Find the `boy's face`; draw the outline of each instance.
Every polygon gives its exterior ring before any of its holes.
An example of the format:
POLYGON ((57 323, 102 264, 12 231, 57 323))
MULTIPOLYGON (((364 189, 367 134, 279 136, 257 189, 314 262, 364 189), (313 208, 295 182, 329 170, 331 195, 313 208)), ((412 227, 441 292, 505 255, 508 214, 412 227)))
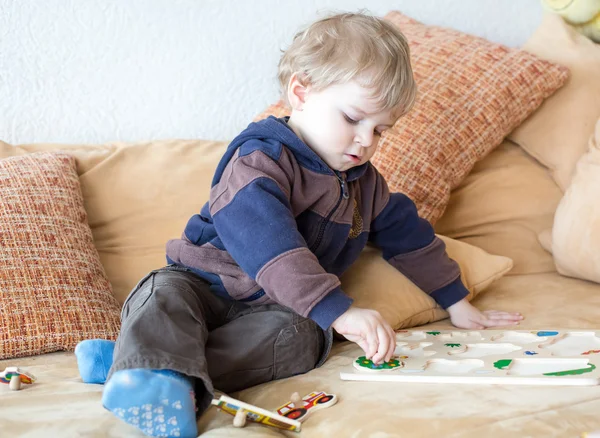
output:
POLYGON ((343 171, 366 163, 373 155, 376 150, 381 133, 392 126, 398 118, 399 111, 380 111, 372 97, 372 91, 353 81, 342 84, 336 84, 319 91, 306 87, 298 106, 294 104, 289 124, 296 134, 334 170, 343 171))

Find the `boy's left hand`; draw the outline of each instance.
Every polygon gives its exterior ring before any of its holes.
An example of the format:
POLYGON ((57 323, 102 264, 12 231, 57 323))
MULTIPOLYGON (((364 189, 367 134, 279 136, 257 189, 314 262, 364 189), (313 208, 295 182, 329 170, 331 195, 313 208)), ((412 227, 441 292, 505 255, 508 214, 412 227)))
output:
POLYGON ((519 313, 513 313, 491 310, 482 312, 469 303, 466 298, 445 309, 450 313, 451 322, 455 327, 466 329, 483 329, 491 327, 513 325, 517 325, 524 317, 519 313))

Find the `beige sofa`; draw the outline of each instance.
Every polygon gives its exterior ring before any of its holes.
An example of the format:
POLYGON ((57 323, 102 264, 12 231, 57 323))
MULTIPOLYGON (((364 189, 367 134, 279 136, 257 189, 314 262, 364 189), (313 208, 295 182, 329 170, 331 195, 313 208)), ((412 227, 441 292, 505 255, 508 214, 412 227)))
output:
MULTIPOLYGON (((583 432, 600 429, 600 386, 584 387, 379 383, 341 381, 338 373, 360 355, 359 347, 349 342, 337 342, 325 366, 306 374, 248 389, 232 396, 271 410, 287 400, 292 392, 308 393, 318 389, 339 395, 340 403, 311 417, 303 426, 301 437, 435 437, 578 436, 583 432)), ((473 300, 479 308, 521 311, 525 316, 522 329, 600 329, 600 285, 558 275, 551 255, 542 249, 536 234, 552 226, 553 214, 563 194, 544 168, 518 146, 507 141, 479 163, 453 194, 447 211, 435 227, 438 233, 512 259, 514 266, 505 276, 495 275, 492 283, 473 300)), ((129 145, 0 145, 0 158, 44 150, 66 150, 75 157, 89 223, 100 258, 121 304, 128 291, 150 268, 164 265, 164 241, 180 234, 190 214, 196 212, 207 197, 213 170, 227 144, 202 141, 159 141, 129 145)), ((73 352, 57 352, 44 355, 0 361, 0 368, 16 365, 36 374, 38 381, 20 391, 9 391, 8 385, 0 385, 0 437, 110 437, 141 436, 139 432, 103 409, 100 402, 102 386, 81 383, 73 352)), ((199 431, 206 437, 260 436, 295 436, 294 432, 283 432, 253 424, 241 429, 232 428, 231 417, 212 409, 199 419, 199 431)), ((445 317, 438 308, 403 320, 404 327, 445 317)), ((379 284, 390 289, 398 288, 397 277, 379 278, 379 284)), ((452 329, 447 319, 424 325, 428 329, 452 329)))
MULTIPOLYGON (((570 81, 509 136, 521 146, 506 140, 476 165, 452 193, 448 207, 434 228, 445 239, 450 255, 459 262, 474 303, 480 308, 523 312, 525 319, 520 328, 528 330, 600 329, 600 284, 558 275, 552 255, 543 249, 537 237, 552 228, 554 215, 575 165, 585 150, 594 124, 599 117, 600 49, 565 26, 560 20, 549 18, 524 47, 537 55, 570 67, 570 81)), ((301 437, 574 437, 600 428, 600 386, 572 387, 487 385, 376 383, 342 381, 338 374, 362 353, 354 343, 337 342, 325 366, 304 375, 251 388, 231 396, 271 410, 288 400, 292 392, 307 393, 318 389, 338 395, 340 402, 314 415, 303 424, 301 437)), ((208 197, 212 174, 227 144, 222 142, 172 140, 130 144, 80 145, 11 145, 0 142, 0 159, 34 152, 63 150, 76 158, 77 174, 94 246, 116 299, 121 305, 130 290, 149 270, 165 265, 164 246, 167 240, 180 235, 190 215, 196 213, 208 197)), ((82 384, 73 352, 60 352, 1 360, 0 367, 19 366, 34 374, 38 381, 20 391, 10 391, 7 385, 0 385, 0 437, 117 437, 142 436, 137 430, 115 418, 100 405, 102 386, 82 384)), ((452 329, 444 311, 369 249, 342 279, 344 289, 361 305, 377 308, 396 329, 419 326, 428 329, 452 329)), ((212 409, 199 419, 199 432, 208 437, 263 436, 295 436, 294 432, 283 432, 252 424, 243 429, 233 429, 230 416, 212 409)), ((114 301, 109 291, 104 294, 114 301)))

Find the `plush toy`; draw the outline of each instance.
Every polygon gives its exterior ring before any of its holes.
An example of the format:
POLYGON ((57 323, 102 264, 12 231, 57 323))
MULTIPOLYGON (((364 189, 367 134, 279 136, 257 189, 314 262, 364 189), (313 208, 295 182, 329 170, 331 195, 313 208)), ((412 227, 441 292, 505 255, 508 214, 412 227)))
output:
POLYGON ((567 22, 575 28, 581 33, 585 35, 594 41, 600 43, 600 0, 541 0, 542 4, 547 11, 558 14, 567 22))

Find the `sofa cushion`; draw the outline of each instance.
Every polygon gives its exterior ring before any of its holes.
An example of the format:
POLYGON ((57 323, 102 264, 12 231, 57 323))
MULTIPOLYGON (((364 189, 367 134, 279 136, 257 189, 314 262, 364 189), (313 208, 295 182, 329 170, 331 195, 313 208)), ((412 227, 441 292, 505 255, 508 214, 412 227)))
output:
POLYGON ((590 138, 588 152, 579 159, 574 176, 556 211, 552 231, 551 247, 558 272, 564 275, 594 281, 600 283, 600 145, 600 120, 598 120, 595 134, 590 138))
MULTIPOLYGON (((413 71, 419 90, 414 109, 383 134, 372 162, 386 178, 391 190, 407 194, 417 204, 420 215, 434 223, 439 219, 447 205, 451 190, 457 186, 477 162, 493 149, 567 79, 568 73, 566 68, 540 59, 525 51, 507 48, 495 43, 451 29, 425 25, 398 12, 391 12, 384 17, 399 28, 409 41, 413 71)), ((279 117, 289 112, 280 101, 272 106, 256 118, 263 118, 272 114, 279 117)))
POLYGON ((479 247, 491 253, 505 256, 513 259, 514 267, 508 275, 555 272, 552 256, 542 248, 538 240, 538 234, 543 230, 551 227, 555 210, 562 196, 562 192, 552 179, 545 168, 518 146, 507 141, 478 163, 457 189, 453 191, 447 210, 435 226, 436 232, 479 247))
POLYGON ((98 256, 89 226, 73 158, 66 153, 40 153, 0 159, 0 359, 33 355, 62 350, 72 350, 80 340, 92 338, 116 339, 120 324, 119 306, 112 293, 111 286, 98 256))
POLYGON ((600 45, 594 43, 571 27, 558 15, 548 14, 543 18, 542 23, 523 48, 541 58, 567 66, 571 71, 570 77, 565 86, 544 102, 538 110, 514 131, 508 137, 521 146, 529 153, 551 170, 552 175, 563 191, 568 187, 577 161, 586 151, 588 138, 593 132, 595 120, 600 116, 600 45))
MULTIPOLYGON (((447 312, 437 305, 431 297, 424 293, 413 283, 383 259, 380 252, 373 248, 366 248, 358 260, 341 278, 342 286, 346 293, 354 299, 354 306, 377 310, 394 329, 412 327, 443 319, 448 316, 447 312)), ((461 269, 461 278, 470 293, 467 299, 471 299, 509 271, 513 265, 512 260, 506 257, 492 255, 483 250, 472 245, 442 236, 438 236, 444 241, 449 256, 457 262, 461 269)))
MULTIPOLYGON (((114 143, 86 148, 81 146, 37 145, 4 146, 0 154, 21 154, 56 148, 64 149, 77 158, 85 206, 98 251, 119 302, 123 303, 129 292, 147 272, 165 265, 165 245, 168 239, 180 236, 190 216, 198 212, 208 198, 213 173, 228 144, 221 142, 183 140, 174 140, 131 144, 114 143)), ((367 249, 356 264, 342 280, 347 291, 361 306, 379 309, 395 327, 405 327, 443 318, 447 315, 424 293, 382 259, 372 249, 367 249)), ((509 259, 493 256, 471 246, 447 240, 448 251, 461 265, 464 281, 474 295, 508 270, 512 265, 509 259)))

